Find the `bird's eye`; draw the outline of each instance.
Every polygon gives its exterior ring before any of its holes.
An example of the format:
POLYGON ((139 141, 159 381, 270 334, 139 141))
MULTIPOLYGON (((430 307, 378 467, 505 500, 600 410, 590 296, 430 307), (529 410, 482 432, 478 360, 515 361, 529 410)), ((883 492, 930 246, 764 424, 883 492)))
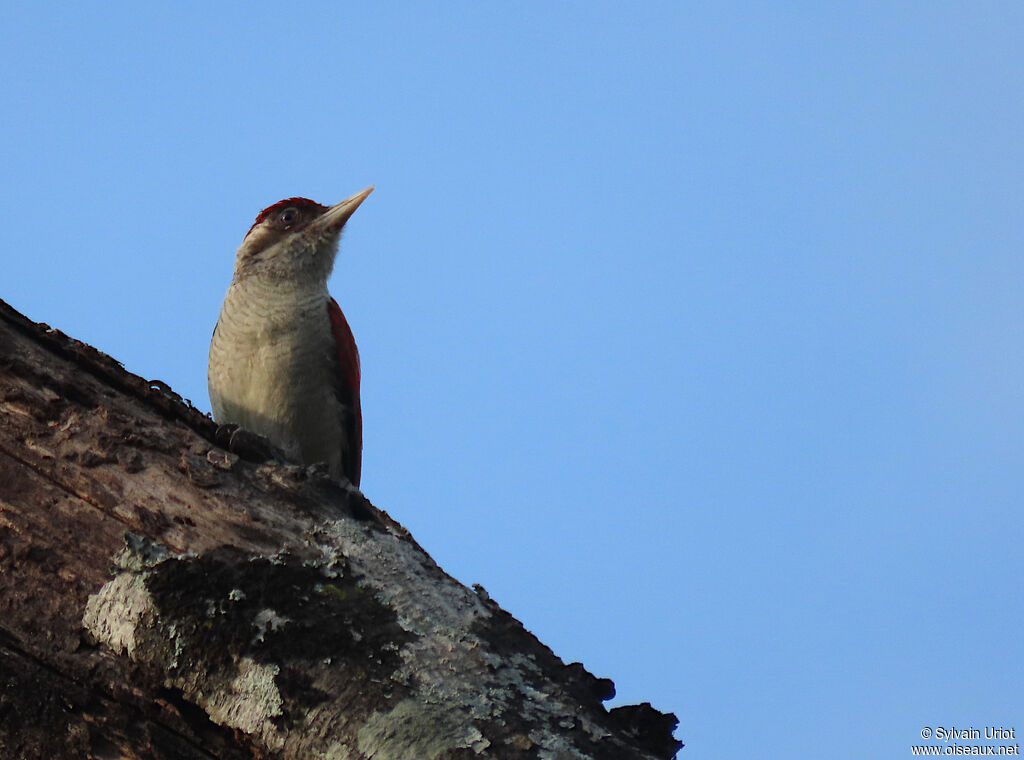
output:
POLYGON ((281 224, 288 226, 294 224, 299 218, 299 212, 297 208, 293 207, 289 207, 280 212, 278 219, 281 224))

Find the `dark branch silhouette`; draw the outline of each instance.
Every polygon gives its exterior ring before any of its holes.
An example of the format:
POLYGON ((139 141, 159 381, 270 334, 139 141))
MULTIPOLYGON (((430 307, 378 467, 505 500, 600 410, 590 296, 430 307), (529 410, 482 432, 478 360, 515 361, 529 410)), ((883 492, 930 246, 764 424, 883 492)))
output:
POLYGON ((94 349, 22 316, 0 300, 0 758, 424 758, 672 758, 680 745, 671 735, 677 720, 645 704, 608 710, 601 704, 615 692, 610 681, 594 677, 579 664, 566 665, 481 590, 471 590, 444 573, 402 527, 353 488, 340 486, 319 468, 289 465, 261 438, 217 426, 162 383, 145 381, 94 349))

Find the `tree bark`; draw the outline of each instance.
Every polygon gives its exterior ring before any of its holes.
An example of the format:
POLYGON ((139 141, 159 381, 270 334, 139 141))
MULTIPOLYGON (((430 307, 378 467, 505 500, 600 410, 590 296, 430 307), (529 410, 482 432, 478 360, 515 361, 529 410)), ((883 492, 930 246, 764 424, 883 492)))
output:
POLYGON ((0 758, 22 758, 300 758, 426 760, 449 758, 672 758, 681 745, 671 736, 677 720, 647 704, 606 710, 602 704, 614 691, 610 681, 594 677, 578 663, 567 666, 477 587, 475 592, 444 573, 403 528, 354 489, 333 483, 319 467, 303 468, 283 462, 261 438, 219 427, 163 384, 130 374, 111 358, 42 324, 32 323, 0 300, 0 758))

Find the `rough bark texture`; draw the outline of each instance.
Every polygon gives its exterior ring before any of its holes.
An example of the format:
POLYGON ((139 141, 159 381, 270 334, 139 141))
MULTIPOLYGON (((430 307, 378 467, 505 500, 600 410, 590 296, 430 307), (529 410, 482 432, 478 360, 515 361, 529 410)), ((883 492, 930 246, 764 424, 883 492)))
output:
POLYGON ((613 694, 612 682, 592 676, 578 663, 567 666, 481 591, 466 588, 444 573, 401 526, 370 504, 358 490, 333 484, 319 469, 282 464, 261 440, 218 427, 162 384, 131 375, 108 356, 23 317, 0 300, 0 758, 303 758, 423 760, 446 758, 672 758, 680 745, 671 735, 677 720, 646 705, 606 710, 601 702, 613 694))

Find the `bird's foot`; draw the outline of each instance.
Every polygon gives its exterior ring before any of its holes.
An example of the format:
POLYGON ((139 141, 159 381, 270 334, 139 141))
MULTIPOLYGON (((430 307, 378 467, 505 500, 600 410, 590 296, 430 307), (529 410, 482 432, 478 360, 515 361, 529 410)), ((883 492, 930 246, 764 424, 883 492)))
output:
POLYGON ((282 462, 287 461, 283 451, 272 444, 268 438, 231 423, 218 426, 215 436, 217 444, 245 460, 257 463, 272 461, 282 462))

